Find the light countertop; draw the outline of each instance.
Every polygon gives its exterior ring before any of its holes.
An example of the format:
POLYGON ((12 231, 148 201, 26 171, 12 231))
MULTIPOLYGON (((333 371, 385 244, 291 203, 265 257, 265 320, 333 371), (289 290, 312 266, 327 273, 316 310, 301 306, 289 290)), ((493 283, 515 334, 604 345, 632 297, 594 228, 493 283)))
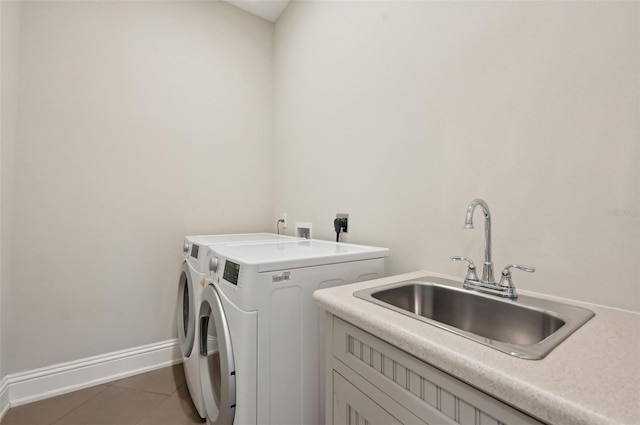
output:
POLYGON ((640 314, 521 291, 521 293, 563 302, 587 308, 595 312, 595 316, 541 360, 527 360, 516 358, 465 338, 353 296, 355 291, 427 276, 436 276, 462 282, 460 278, 424 271, 319 290, 314 293, 314 299, 322 308, 370 333, 533 416, 551 424, 640 425, 640 314))

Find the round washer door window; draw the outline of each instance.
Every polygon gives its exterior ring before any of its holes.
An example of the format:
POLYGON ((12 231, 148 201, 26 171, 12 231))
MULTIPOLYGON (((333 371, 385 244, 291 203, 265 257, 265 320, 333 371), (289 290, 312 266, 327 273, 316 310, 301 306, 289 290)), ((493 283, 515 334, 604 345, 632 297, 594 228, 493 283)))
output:
POLYGON ((195 323, 196 319, 195 310, 195 298, 189 266, 187 262, 183 262, 179 282, 177 302, 177 326, 179 343, 184 358, 191 355, 193 349, 195 338, 195 323))
POLYGON ((199 364, 201 373, 203 398, 209 423, 213 425, 229 425, 233 424, 235 413, 236 396, 235 367, 230 334, 224 310, 218 293, 214 285, 210 284, 204 289, 199 316, 200 323, 199 350, 199 364))

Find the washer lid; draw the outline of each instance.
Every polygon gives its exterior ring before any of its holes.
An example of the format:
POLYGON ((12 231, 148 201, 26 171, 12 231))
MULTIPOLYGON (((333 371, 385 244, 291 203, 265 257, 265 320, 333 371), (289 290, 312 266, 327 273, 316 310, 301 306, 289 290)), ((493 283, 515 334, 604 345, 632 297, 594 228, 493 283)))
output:
POLYGON ((216 253, 232 261, 242 264, 255 265, 258 272, 267 272, 285 269, 316 266, 387 257, 389 256, 389 250, 385 248, 367 246, 316 240, 299 239, 279 242, 267 242, 240 244, 242 243, 217 245, 213 248, 216 253))
POLYGON ((185 252, 184 259, 189 262, 194 269, 199 273, 203 274, 208 272, 208 264, 210 259, 206 254, 206 247, 230 243, 249 243, 270 242, 294 240, 303 240, 300 238, 269 233, 243 233, 241 234, 198 235, 185 236, 185 252))
POLYGON ((208 235, 200 235, 186 236, 186 241, 204 246, 231 243, 253 242, 266 241, 293 240, 298 240, 302 238, 268 233, 243 233, 241 234, 230 234, 208 235))

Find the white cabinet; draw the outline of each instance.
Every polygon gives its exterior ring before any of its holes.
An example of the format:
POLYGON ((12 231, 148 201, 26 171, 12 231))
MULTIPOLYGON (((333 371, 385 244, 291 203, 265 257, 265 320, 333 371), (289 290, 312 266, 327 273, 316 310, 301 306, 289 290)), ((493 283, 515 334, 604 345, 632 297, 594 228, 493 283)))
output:
POLYGON ((481 391, 430 365, 372 335, 336 317, 329 314, 326 331, 327 338, 326 355, 326 418, 332 419, 325 422, 343 425, 416 424, 444 425, 448 424, 481 425, 541 425, 542 423, 481 391))
MULTIPOLYGON (((400 424, 403 423, 399 421, 351 383, 338 373, 334 371, 333 376, 333 424, 340 425, 392 424, 400 424)), ((418 420, 414 423, 424 423, 418 420)))

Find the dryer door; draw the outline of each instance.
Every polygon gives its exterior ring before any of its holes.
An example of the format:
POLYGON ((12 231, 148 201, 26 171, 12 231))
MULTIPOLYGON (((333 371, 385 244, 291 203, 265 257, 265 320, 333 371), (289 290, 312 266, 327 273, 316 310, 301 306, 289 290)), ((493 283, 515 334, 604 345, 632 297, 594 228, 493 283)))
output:
POLYGON ((186 261, 183 262, 180 276, 177 303, 177 321, 178 337, 183 357, 187 357, 191 354, 194 345, 195 335, 196 307, 194 289, 189 265, 186 261))
POLYGON ((236 398, 235 366, 229 329, 221 300, 214 285, 210 284, 204 289, 199 315, 200 325, 199 348, 200 352, 199 361, 204 402, 208 420, 211 425, 231 425, 234 421, 236 398))

